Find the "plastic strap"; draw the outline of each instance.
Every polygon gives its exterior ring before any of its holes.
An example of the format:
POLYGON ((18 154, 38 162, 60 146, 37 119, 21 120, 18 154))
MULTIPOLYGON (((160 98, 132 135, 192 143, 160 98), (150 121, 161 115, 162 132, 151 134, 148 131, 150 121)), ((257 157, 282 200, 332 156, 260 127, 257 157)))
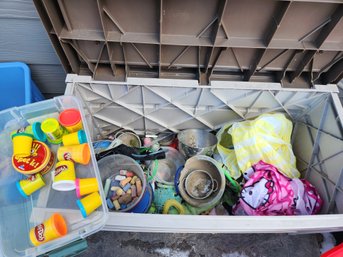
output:
POLYGON ((154 165, 155 163, 154 168, 152 172, 152 175, 150 176, 148 176, 148 180, 149 182, 153 180, 155 177, 157 173, 158 167, 158 160, 156 160, 158 159, 154 160, 154 165))
POLYGON ((237 181, 234 180, 230 175, 228 171, 227 169, 226 171, 226 169, 222 167, 220 168, 222 172, 223 172, 225 176, 230 182, 233 187, 234 191, 236 192, 240 192, 241 190, 241 188, 237 181))

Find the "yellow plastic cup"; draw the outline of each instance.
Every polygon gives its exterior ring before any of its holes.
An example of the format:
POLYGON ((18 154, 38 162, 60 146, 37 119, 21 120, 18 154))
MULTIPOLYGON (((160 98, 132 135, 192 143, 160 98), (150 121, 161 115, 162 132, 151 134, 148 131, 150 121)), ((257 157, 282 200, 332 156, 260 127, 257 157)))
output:
POLYGON ((25 197, 26 198, 36 191, 45 186, 45 183, 41 174, 37 173, 38 174, 34 174, 27 178, 16 182, 16 184, 17 188, 21 195, 25 197))
POLYGON ((61 191, 70 191, 75 189, 75 178, 76 178, 75 174, 75 170, 74 163, 71 161, 61 161, 56 163, 55 168, 53 174, 53 182, 52 187, 54 190, 61 191))
POLYGON ((78 198, 80 198, 85 195, 95 192, 99 190, 98 185, 96 178, 84 178, 82 179, 76 179, 75 182, 76 194, 78 198))
POLYGON ((66 135, 66 132, 60 125, 58 121, 54 118, 48 118, 42 122, 41 127, 42 131, 46 134, 48 141, 53 144, 59 144, 62 142, 62 138, 65 133, 66 135))
POLYGON ((90 194, 83 198, 76 201, 77 204, 80 210, 83 217, 85 218, 88 216, 99 207, 101 206, 102 202, 101 203, 101 198, 98 192, 92 192, 94 193, 90 194))
POLYGON ((12 135, 13 149, 13 156, 22 157, 27 157, 31 155, 31 151, 33 139, 33 136, 29 134, 25 133, 19 133, 12 135))
POLYGON ((66 146, 82 144, 87 143, 87 139, 84 130, 79 130, 79 131, 71 133, 71 134, 64 135, 62 139, 63 145, 66 146))
POLYGON ((62 146, 58 148, 57 152, 57 156, 59 161, 66 160, 71 160, 77 163, 84 164, 82 165, 86 165, 89 163, 90 159, 90 151, 89 147, 87 143, 84 144, 68 146, 62 146))
POLYGON ((81 114, 79 110, 72 108, 71 109, 67 109, 61 112, 59 116, 59 120, 60 124, 64 127, 71 133, 76 132, 83 129, 81 114))
POLYGON ((63 216, 58 213, 54 213, 50 218, 43 223, 38 225, 30 230, 29 236, 30 238, 31 243, 35 246, 37 246, 47 242, 58 238, 63 236, 67 234, 68 230, 66 223, 63 217, 63 216))

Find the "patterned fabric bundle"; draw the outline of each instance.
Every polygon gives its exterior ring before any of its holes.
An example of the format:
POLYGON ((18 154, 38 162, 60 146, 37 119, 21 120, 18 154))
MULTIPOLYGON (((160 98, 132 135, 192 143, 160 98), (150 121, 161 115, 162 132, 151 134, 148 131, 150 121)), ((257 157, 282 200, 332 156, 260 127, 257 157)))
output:
POLYGON ((308 181, 300 179, 290 179, 280 173, 276 167, 267 163, 261 161, 252 166, 254 167, 245 176, 250 178, 245 184, 242 189, 239 202, 234 208, 234 214, 239 215, 243 214, 250 215, 309 215, 318 213, 320 211, 322 204, 322 200, 316 190, 308 181))

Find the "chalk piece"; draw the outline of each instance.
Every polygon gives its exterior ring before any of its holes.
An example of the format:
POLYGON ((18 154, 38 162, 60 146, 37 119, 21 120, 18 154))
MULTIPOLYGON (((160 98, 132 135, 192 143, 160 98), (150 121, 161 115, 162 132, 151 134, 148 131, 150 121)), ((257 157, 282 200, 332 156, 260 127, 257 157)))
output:
POLYGON ((131 187, 131 184, 129 183, 127 184, 123 187, 123 189, 126 193, 131 187))
POLYGON ((125 178, 124 180, 120 181, 120 186, 123 188, 126 184, 130 182, 132 178, 130 177, 125 178))
POLYGON ((119 199, 120 197, 120 196, 115 194, 115 196, 114 194, 111 198, 112 202, 119 199))
POLYGON ((124 192, 120 187, 118 190, 117 188, 116 195, 117 195, 121 196, 124 192))
POLYGON ((121 175, 126 176, 126 175, 128 171, 126 170, 120 170, 119 173, 121 175))
POLYGON ((114 208, 117 210, 120 210, 121 207, 118 201, 119 200, 114 200, 116 201, 113 201, 114 208))
POLYGON ((118 175, 116 177, 115 175, 115 180, 120 181, 127 179, 126 178, 126 176, 118 175))
POLYGON ((105 185, 104 188, 104 192, 107 197, 111 184, 111 179, 106 179, 105 185))
POLYGON ((137 191, 137 195, 140 196, 142 192, 142 183, 140 179, 137 179, 136 183, 137 191))
POLYGON ((125 194, 121 196, 118 200, 119 203, 122 204, 128 204, 130 201, 131 203, 132 197, 130 194, 125 194))
POLYGON ((113 209, 114 207, 113 203, 112 203, 111 199, 108 198, 106 201, 107 203, 107 205, 109 209, 113 209))
POLYGON ((117 190, 122 188, 115 186, 113 186, 112 188, 111 186, 111 191, 117 191, 117 190))
POLYGON ((127 171, 126 176, 129 177, 133 177, 134 175, 134 173, 130 171, 127 171))
POLYGON ((133 198, 137 196, 137 190, 135 185, 132 185, 131 190, 131 195, 133 198))
POLYGON ((114 180, 112 180, 111 185, 111 187, 115 186, 119 187, 117 186, 120 186, 120 181, 114 180))
POLYGON ((135 184, 136 181, 138 177, 136 176, 134 176, 130 182, 132 185, 135 184))

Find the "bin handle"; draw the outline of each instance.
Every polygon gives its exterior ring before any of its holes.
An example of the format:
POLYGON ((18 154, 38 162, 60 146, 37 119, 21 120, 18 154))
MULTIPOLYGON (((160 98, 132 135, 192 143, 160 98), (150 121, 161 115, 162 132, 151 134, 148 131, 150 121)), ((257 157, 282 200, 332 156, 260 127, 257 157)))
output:
POLYGON ((88 246, 86 239, 81 239, 79 240, 74 242, 59 248, 44 254, 40 256, 48 257, 52 257, 71 256, 76 256, 87 250, 88 246))

